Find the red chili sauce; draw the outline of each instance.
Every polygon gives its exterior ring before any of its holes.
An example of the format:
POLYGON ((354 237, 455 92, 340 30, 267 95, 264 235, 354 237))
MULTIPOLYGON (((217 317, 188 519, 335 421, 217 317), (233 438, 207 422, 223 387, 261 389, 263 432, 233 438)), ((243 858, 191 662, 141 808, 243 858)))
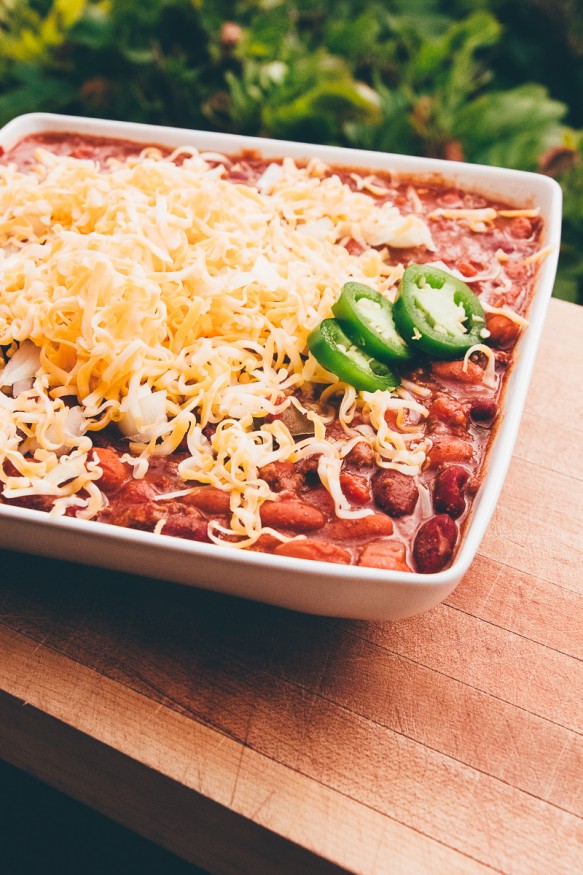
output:
MULTIPOLYGON (((341 488, 353 507, 370 507, 375 513, 358 519, 337 519, 332 499, 317 477, 317 455, 298 462, 274 462, 259 472, 279 498, 262 505, 262 523, 290 536, 302 534, 305 538, 282 543, 271 535, 262 535, 251 549, 274 554, 387 569, 436 572, 450 565, 473 499, 482 481, 487 453, 500 412, 500 404, 519 331, 517 324, 502 315, 487 315, 488 344, 495 352, 498 383, 496 390, 483 384, 484 362, 478 353, 463 370, 463 361, 439 361, 420 357, 411 369, 400 368, 401 376, 429 390, 421 400, 430 413, 418 426, 433 442, 421 474, 417 477, 377 467, 372 449, 364 442, 357 444, 343 460, 341 488)), ((213 519, 229 527, 229 493, 202 484, 183 497, 157 501, 155 497, 193 486, 180 478, 176 468, 187 452, 152 459, 144 479, 134 480, 131 467, 120 460, 128 444, 111 427, 92 436, 103 474, 98 484, 109 500, 98 520, 135 529, 152 530, 164 518, 163 534, 208 542, 207 525, 213 519)), ((541 219, 522 216, 496 219, 491 229, 477 233, 446 217, 429 222, 437 252, 432 253, 423 248, 392 250, 391 263, 439 261, 469 277, 489 272, 501 249, 507 256, 495 277, 471 284, 472 289, 496 307, 507 305, 520 315, 526 311, 531 297, 538 263, 525 261, 540 249, 541 219)), ((33 163, 34 150, 40 146, 58 153, 105 162, 109 158, 124 159, 144 148, 143 144, 111 139, 51 133, 27 137, 0 158, 3 163, 15 162, 24 170, 33 163)), ((414 208, 407 188, 414 183, 424 216, 439 208, 445 209, 493 207, 498 210, 505 207, 478 194, 444 185, 393 180, 387 172, 375 171, 375 181, 389 190, 377 202, 390 201, 406 214, 414 208)), ((228 167, 225 178, 253 185, 270 162, 246 152, 228 167)), ((51 498, 35 496, 10 503, 49 511, 51 498)), ((333 172, 353 188, 357 186, 350 168, 332 168, 333 172)), ((301 400, 317 405, 317 388, 311 393, 304 388, 301 400)), ((331 424, 328 434, 337 438, 343 434, 339 424, 331 424)), ((361 249, 356 241, 346 242, 352 253, 361 249)), ((388 424, 399 432, 394 421, 388 424)))

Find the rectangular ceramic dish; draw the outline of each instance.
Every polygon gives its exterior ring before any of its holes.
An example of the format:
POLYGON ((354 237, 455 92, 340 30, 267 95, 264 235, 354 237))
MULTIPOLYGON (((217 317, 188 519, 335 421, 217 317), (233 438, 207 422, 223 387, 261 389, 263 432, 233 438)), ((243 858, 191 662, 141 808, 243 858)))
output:
POLYGON ((0 133, 0 145, 7 149, 27 135, 53 131, 110 137, 174 147, 188 143, 201 149, 231 153, 251 148, 266 158, 308 159, 314 156, 329 164, 376 170, 390 170, 393 174, 441 181, 520 207, 540 207, 544 228, 542 244, 552 249, 539 271, 535 293, 528 313, 529 325, 516 346, 514 365, 505 391, 503 413, 489 456, 486 477, 474 502, 461 545, 450 568, 435 574, 408 573, 323 563, 244 551, 66 517, 52 517, 38 511, 0 505, 0 547, 69 560, 205 588, 310 613, 364 619, 399 619, 424 611, 445 599, 468 569, 476 553, 500 493, 516 437, 548 303, 552 291, 560 243, 561 191, 556 182, 544 176, 504 169, 412 157, 171 128, 44 114, 29 114, 13 120, 0 133))

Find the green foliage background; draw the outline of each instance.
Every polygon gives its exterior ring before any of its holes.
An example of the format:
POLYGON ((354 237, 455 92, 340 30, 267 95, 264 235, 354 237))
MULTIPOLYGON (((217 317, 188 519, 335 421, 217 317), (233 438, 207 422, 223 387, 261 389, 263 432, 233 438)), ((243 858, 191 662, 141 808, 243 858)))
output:
POLYGON ((583 304, 583 10, 576 0, 260 0, 0 0, 0 125, 21 113, 42 110, 329 143, 479 162, 549 173, 561 181, 565 196, 563 244, 555 295, 583 304))

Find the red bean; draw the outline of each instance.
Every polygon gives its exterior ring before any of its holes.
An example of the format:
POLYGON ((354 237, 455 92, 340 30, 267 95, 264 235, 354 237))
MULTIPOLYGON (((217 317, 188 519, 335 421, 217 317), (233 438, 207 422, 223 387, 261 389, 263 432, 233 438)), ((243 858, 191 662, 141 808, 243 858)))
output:
POLYGON ((262 525, 279 529, 289 529, 299 532, 311 531, 321 528, 326 520, 325 514, 314 506, 295 499, 267 501, 262 505, 260 513, 262 525))
POLYGON ((143 479, 139 480, 132 479, 128 481, 120 492, 116 497, 116 504, 123 505, 129 504, 144 503, 149 501, 158 493, 148 481, 143 479))
POLYGON ((429 466, 433 468, 438 467, 444 463, 453 463, 466 462, 473 459, 473 452, 472 445, 468 442, 452 435, 437 435, 432 437, 433 444, 428 454, 429 466))
POLYGON ((495 345, 505 348, 511 347, 514 343, 520 331, 520 326, 503 314, 487 314, 486 319, 486 326, 490 334, 489 341, 495 345))
POLYGON ((456 427, 464 428, 467 424, 467 414, 465 408, 457 399, 445 394, 437 394, 429 409, 428 422, 431 423, 436 421, 456 427))
POLYGON ((311 505, 317 508, 327 517, 334 516, 335 512, 335 508, 334 501, 329 493, 322 484, 314 488, 311 488, 302 494, 302 500, 311 505))
POLYGON ((262 533, 249 549, 259 552, 270 553, 274 552, 275 548, 281 543, 280 539, 269 533, 262 533))
MULTIPOLYGON (((7 477, 16 477, 20 476, 20 472, 13 463, 9 459, 5 459, 2 466, 4 473, 7 477)), ((0 155, 2 154, 0 151, 0 155)))
POLYGON ((417 570, 424 573, 434 573, 443 569, 451 559, 457 538, 458 533, 456 524, 448 514, 440 514, 428 520, 422 524, 416 535, 413 546, 413 554, 417 570))
POLYGON ((278 555, 286 556, 303 559, 330 562, 340 564, 351 564, 352 558, 350 552, 338 545, 323 541, 318 541, 307 539, 278 544, 273 552, 278 555))
POLYGON ((361 518, 343 519, 335 519, 327 528, 327 533, 332 540, 356 540, 367 538, 387 536, 393 534, 393 524, 391 519, 384 514, 372 514, 361 518))
POLYGON ((390 539, 385 540, 376 540, 369 543, 364 546, 360 554, 358 561, 358 565, 389 570, 404 571, 411 571, 406 561, 406 553, 404 544, 396 540, 390 539))
POLYGON ((128 478, 128 470, 116 451, 113 448, 105 447, 94 448, 94 453, 103 472, 97 483, 104 492, 112 492, 118 490, 128 478))
POLYGON ((415 508, 419 497, 418 487, 413 477, 394 469, 381 469, 374 474, 372 481, 373 494, 376 504, 391 517, 399 517, 412 514, 415 508))
POLYGON ((497 416, 497 404, 494 398, 476 398, 471 401, 470 413, 472 420, 482 423, 489 423, 497 416))
POLYGON ((451 361, 434 361, 431 365, 431 369, 434 374, 440 377, 470 384, 477 384, 483 381, 484 370, 476 363, 469 359, 465 364, 463 360, 451 361))
POLYGON ((210 486, 200 486, 195 488, 192 492, 182 497, 181 501, 186 505, 193 506, 209 514, 225 514, 229 512, 230 508, 230 496, 229 492, 210 486))
POLYGON ((469 472, 463 467, 456 465, 451 465, 443 470, 437 477, 433 498, 434 508, 439 513, 445 513, 454 518, 460 517, 466 509, 466 503, 464 495, 465 487, 469 477, 469 472))
POLYGON ((362 505, 367 504, 371 499, 371 493, 368 480, 364 477, 344 470, 340 475, 340 482, 343 493, 349 500, 357 504, 362 505))
POLYGON ((366 249, 361 242, 354 239, 355 238, 350 238, 344 245, 350 255, 358 256, 366 249))

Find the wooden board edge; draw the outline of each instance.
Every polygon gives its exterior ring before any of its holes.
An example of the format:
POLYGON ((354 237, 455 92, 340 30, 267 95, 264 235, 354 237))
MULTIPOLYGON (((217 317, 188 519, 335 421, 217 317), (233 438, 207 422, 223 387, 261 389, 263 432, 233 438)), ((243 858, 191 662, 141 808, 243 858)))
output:
POLYGON ((216 730, 164 706, 0 624, 0 757, 177 854, 217 875, 238 875, 242 870, 257 873, 340 872, 417 875, 443 870, 453 875, 491 875, 493 869, 446 844, 393 819, 237 742, 216 730))

